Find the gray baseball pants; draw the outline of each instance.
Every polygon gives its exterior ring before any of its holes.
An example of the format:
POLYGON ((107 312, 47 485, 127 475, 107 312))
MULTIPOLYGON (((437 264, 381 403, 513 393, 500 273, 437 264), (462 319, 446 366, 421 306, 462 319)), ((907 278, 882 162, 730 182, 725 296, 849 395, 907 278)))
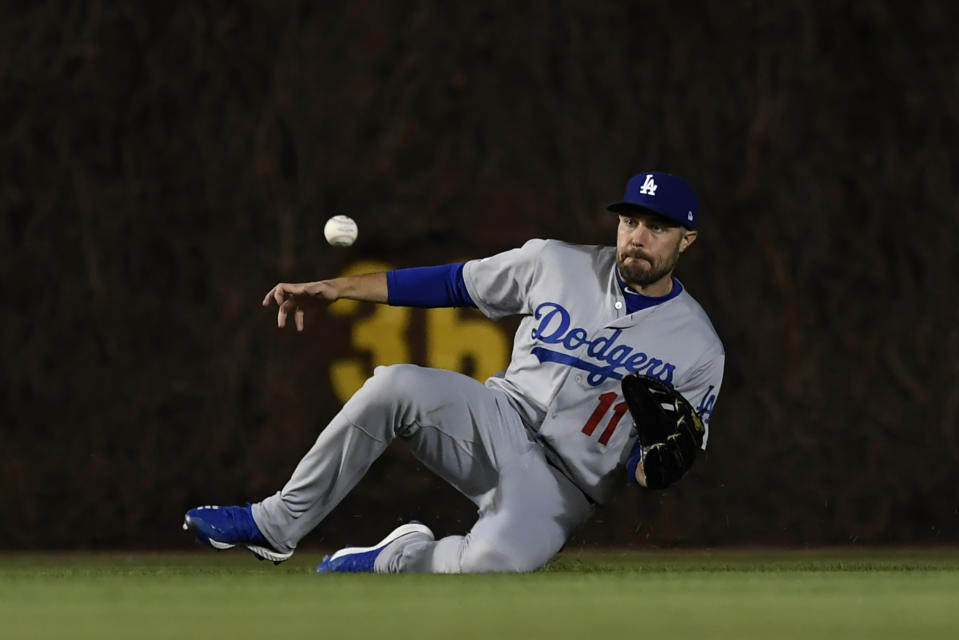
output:
POLYGON ((280 552, 290 551, 343 499, 396 437, 426 466, 478 505, 478 519, 466 536, 449 536, 433 542, 417 535, 390 545, 377 561, 376 571, 454 573, 531 571, 540 568, 559 551, 571 533, 589 518, 593 507, 581 491, 547 461, 541 445, 534 441, 505 395, 469 377, 453 372, 408 365, 380 366, 321 433, 281 491, 252 506, 254 519, 267 540, 280 552))

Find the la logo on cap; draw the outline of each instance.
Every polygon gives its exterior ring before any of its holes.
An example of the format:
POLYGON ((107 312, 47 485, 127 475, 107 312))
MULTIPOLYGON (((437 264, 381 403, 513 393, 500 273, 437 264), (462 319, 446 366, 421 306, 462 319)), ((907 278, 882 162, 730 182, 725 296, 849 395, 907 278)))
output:
POLYGON ((654 181, 652 174, 647 174, 644 182, 640 189, 640 193, 646 195, 655 196, 655 193, 658 187, 654 181))
POLYGON ((621 214, 645 210, 651 211, 691 230, 695 229, 695 222, 698 217, 698 201, 692 189, 683 179, 665 172, 653 171, 642 171, 632 175, 627 182, 624 196, 621 201, 608 205, 606 210, 621 214))

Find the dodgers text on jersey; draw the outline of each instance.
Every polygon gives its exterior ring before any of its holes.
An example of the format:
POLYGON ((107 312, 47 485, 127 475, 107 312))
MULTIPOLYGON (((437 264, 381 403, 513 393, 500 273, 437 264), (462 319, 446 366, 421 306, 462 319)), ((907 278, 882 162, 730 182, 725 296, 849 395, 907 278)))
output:
POLYGON ((536 307, 534 317, 541 322, 532 332, 532 337, 547 345, 552 345, 565 351, 560 351, 538 346, 532 349, 532 353, 542 362, 552 362, 574 367, 588 372, 587 381, 591 386, 598 386, 608 378, 621 379, 625 372, 639 372, 671 384, 675 368, 674 364, 638 351, 625 344, 616 344, 623 330, 617 329, 608 334, 590 337, 585 328, 572 326, 570 312, 559 303, 545 302, 536 307), (570 354, 586 344, 586 354, 598 362, 588 361, 570 354))

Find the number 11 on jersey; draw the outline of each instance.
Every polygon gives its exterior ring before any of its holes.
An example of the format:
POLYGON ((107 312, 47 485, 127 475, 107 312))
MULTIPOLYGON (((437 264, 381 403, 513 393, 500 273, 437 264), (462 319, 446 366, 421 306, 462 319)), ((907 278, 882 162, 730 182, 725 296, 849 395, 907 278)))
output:
POLYGON ((591 436, 602 419, 609 411, 611 406, 613 409, 613 414, 599 438, 599 443, 605 445, 607 444, 615 429, 627 410, 627 405, 625 401, 618 402, 613 408, 613 404, 619 395, 614 392, 607 392, 599 396, 599 402, 596 408, 583 427, 582 431, 586 436, 591 436))

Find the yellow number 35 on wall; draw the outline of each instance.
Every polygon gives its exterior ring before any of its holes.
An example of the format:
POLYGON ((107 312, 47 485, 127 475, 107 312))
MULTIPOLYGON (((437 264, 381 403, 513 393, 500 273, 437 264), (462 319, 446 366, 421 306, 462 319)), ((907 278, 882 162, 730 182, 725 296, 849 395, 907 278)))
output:
MULTIPOLYGON (((358 353, 369 354, 369 358, 347 358, 333 361, 330 366, 330 379, 335 394, 341 402, 346 402, 372 373, 371 367, 391 364, 414 362, 411 344, 421 338, 425 349, 425 365, 462 372, 482 381, 506 367, 509 354, 509 341, 501 328, 474 310, 448 309, 429 309, 423 310, 375 304, 372 315, 359 317, 352 323, 350 334, 352 349, 358 353)), ((390 270, 392 266, 376 261, 360 261, 349 266, 341 275, 345 276, 390 270)), ((327 308, 333 316, 353 316, 358 314, 361 303, 346 299, 336 301, 327 308)))

